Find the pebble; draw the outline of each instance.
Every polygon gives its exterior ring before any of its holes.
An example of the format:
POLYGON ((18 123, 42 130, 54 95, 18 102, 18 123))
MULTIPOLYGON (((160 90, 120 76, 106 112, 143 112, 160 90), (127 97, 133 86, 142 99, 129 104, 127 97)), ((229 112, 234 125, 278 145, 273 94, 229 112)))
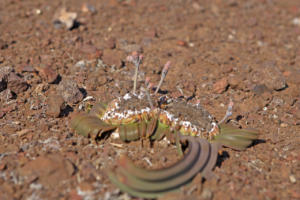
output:
POLYGON ((126 56, 121 52, 116 50, 106 49, 104 52, 102 59, 105 64, 111 66, 117 66, 115 67, 119 68, 123 66, 123 62, 122 59, 126 56))
POLYGON ((0 70, 0 92, 6 89, 7 87, 8 78, 9 74, 13 71, 13 68, 9 66, 4 66, 6 67, 1 67, 0 70))
POLYGON ((228 82, 226 78, 222 78, 222 79, 216 82, 213 86, 213 91, 218 94, 220 94, 226 91, 226 90, 228 86, 228 82))
POLYGON ((57 89, 58 93, 59 94, 63 97, 64 101, 71 104, 75 104, 81 101, 84 97, 84 96, 80 90, 79 89, 75 81, 71 79, 63 79, 60 83, 57 89))
POLYGON ((292 24, 297 25, 299 25, 300 27, 300 18, 296 18, 298 17, 294 18, 292 21, 292 24))
POLYGON ((238 86, 240 86, 243 80, 243 77, 241 76, 230 76, 228 80, 228 83, 232 89, 241 88, 238 86))
POLYGON ((26 180, 33 180, 38 179, 38 183, 39 183, 46 187, 55 188, 59 182, 64 181, 69 178, 75 173, 75 169, 73 164, 62 156, 58 154, 47 154, 49 155, 41 156, 38 157, 34 160, 30 161, 20 168, 18 170, 21 177, 26 177, 26 180))
POLYGON ((40 65, 42 66, 37 68, 38 71, 40 76, 48 83, 55 83, 57 80, 59 76, 57 72, 50 66, 52 65, 40 65))
POLYGON ((80 52, 84 53, 87 57, 89 59, 98 59, 102 57, 103 53, 101 50, 100 50, 95 46, 91 44, 86 44, 79 46, 79 48, 80 52))
POLYGON ((261 68, 260 74, 264 76, 260 78, 268 88, 275 90, 281 90, 285 88, 287 86, 285 78, 276 65, 275 62, 265 62, 261 68))
POLYGON ((210 200, 213 198, 213 194, 211 190, 205 188, 202 192, 201 195, 201 199, 210 200))
POLYGON ((52 94, 48 97, 47 102, 48 107, 46 113, 48 116, 56 118, 60 116, 62 110, 65 109, 65 102, 62 96, 60 95, 54 94, 52 94))
POLYGON ((296 183, 296 177, 294 175, 290 175, 289 178, 291 183, 296 183))
POLYGON ((16 94, 18 94, 27 90, 29 86, 25 80, 16 74, 12 72, 11 72, 8 77, 7 84, 7 88, 8 88, 13 92, 16 94))
POLYGON ((259 85, 255 85, 253 89, 254 94, 258 95, 262 95, 264 93, 269 92, 269 89, 263 84, 257 84, 259 85))
POLYGON ((23 65, 19 67, 17 72, 21 72, 21 73, 25 72, 29 72, 32 73, 37 71, 32 67, 34 66, 28 65, 23 65))
POLYGON ((182 40, 179 40, 176 42, 178 46, 182 46, 186 47, 187 45, 187 43, 186 42, 182 40))
POLYGON ((85 60, 81 60, 79 61, 74 65, 75 69, 75 71, 83 71, 87 68, 86 67, 87 64, 85 60))
POLYGON ((284 128, 288 127, 288 124, 284 123, 282 123, 281 122, 280 127, 284 128))
POLYGON ((8 102, 13 99, 15 98, 15 96, 10 89, 7 89, 1 92, 0 93, 0 101, 4 102, 8 102))
POLYGON ((55 12, 54 19, 53 23, 56 29, 57 28, 61 28, 61 25, 65 25, 65 27, 69 30, 70 30, 74 27, 77 17, 77 13, 73 12, 69 12, 65 9, 67 8, 61 8, 56 14, 55 12))
POLYGON ((86 3, 84 3, 81 7, 81 11, 85 13, 89 13, 94 14, 96 13, 96 10, 94 6, 86 3))

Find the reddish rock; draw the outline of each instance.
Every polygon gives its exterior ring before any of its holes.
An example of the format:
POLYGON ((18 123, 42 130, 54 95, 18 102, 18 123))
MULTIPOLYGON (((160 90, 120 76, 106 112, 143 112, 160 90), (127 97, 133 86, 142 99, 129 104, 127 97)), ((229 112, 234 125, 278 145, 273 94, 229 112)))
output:
POLYGON ((58 76, 58 73, 49 65, 42 65, 42 66, 38 68, 39 74, 47 83, 53 83, 57 80, 58 76))
POLYGON ((102 59, 104 63, 105 64, 111 66, 117 66, 115 67, 119 68, 123 65, 123 61, 121 60, 126 56, 122 54, 122 52, 115 50, 107 49, 106 51, 105 49, 102 59))
POLYGON ((265 84, 269 89, 276 90, 280 90, 285 88, 287 84, 286 85, 286 80, 282 73, 280 71, 275 62, 266 62, 261 66, 260 70, 255 71, 251 74, 252 78, 252 81, 255 83, 265 84))
POLYGON ((87 54, 85 55, 89 58, 87 59, 97 59, 102 57, 103 53, 102 51, 97 48, 93 45, 89 44, 84 44, 86 45, 81 45, 79 48, 82 53, 87 54))
POLYGON ((187 44, 186 42, 182 40, 178 40, 177 43, 177 45, 181 46, 185 46, 186 48, 187 44))
POLYGON ((71 79, 63 79, 60 83, 57 89, 58 93, 62 96, 64 100, 68 103, 74 104, 77 103, 82 100, 84 96, 80 90, 79 89, 75 81, 71 79))
POLYGON ((28 89, 28 85, 26 81, 22 78, 20 77, 16 74, 12 72, 12 73, 9 74, 7 82, 7 88, 8 88, 15 93, 18 94, 27 90, 28 89))
POLYGON ((98 87, 100 87, 108 82, 108 78, 103 74, 99 74, 96 76, 89 77, 87 81, 86 82, 86 86, 87 90, 91 90, 95 91, 98 87))
POLYGON ((15 70, 20 73, 27 72, 36 72, 36 70, 30 65, 22 65, 18 67, 19 68, 15 70))
POLYGON ((58 185, 57 184, 68 179, 75 173, 75 169, 73 164, 68 160, 58 154, 49 154, 51 155, 41 156, 36 158, 36 159, 29 162, 23 167, 18 170, 20 175, 24 177, 26 177, 27 180, 30 179, 32 180, 38 178, 38 180, 42 185, 47 187, 54 188, 58 185))
POLYGON ((46 114, 51 117, 55 117, 55 118, 60 116, 61 111, 65 108, 65 102, 62 96, 61 95, 53 94, 52 94, 48 97, 47 102, 48 107, 46 113, 46 114))
POLYGON ((228 80, 228 83, 232 89, 237 89, 235 88, 240 89, 241 89, 241 87, 243 83, 243 77, 241 76, 236 75, 234 76, 230 76, 228 80))
POLYGON ((6 67, 1 67, 0 70, 0 92, 6 89, 7 87, 7 85, 9 74, 13 72, 13 68, 9 66, 4 66, 6 67))
POLYGON ((216 82, 213 86, 213 91, 216 93, 220 94, 226 91, 226 90, 228 86, 228 82, 226 78, 222 78, 222 79, 216 82))
POLYGON ((67 8, 62 8, 55 13, 54 18, 54 22, 53 20, 54 25, 56 28, 60 28, 61 26, 61 24, 63 24, 65 25, 67 29, 71 30, 74 26, 76 21, 77 15, 78 14, 74 12, 70 12, 65 9, 67 8))
POLYGON ((253 89, 254 94, 259 95, 261 95, 265 93, 270 93, 270 90, 263 84, 258 84, 260 85, 255 85, 253 89))
POLYGON ((0 93, 0 101, 4 102, 8 102, 10 100, 14 98, 14 95, 10 89, 7 89, 1 92, 0 93))

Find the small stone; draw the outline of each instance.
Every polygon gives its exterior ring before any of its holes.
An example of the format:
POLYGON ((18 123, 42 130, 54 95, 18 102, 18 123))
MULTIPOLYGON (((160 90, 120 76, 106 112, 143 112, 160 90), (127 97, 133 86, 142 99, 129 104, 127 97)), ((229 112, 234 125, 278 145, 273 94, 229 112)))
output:
POLYGON ((228 80, 228 83, 232 89, 241 88, 239 87, 243 80, 244 79, 240 76, 230 76, 228 80))
POLYGON ((115 50, 108 49, 106 50, 105 50, 102 58, 103 62, 107 65, 112 66, 116 66, 118 68, 122 67, 123 65, 122 57, 123 58, 126 56, 123 56, 122 52, 115 50))
POLYGON ((96 10, 94 6, 86 3, 84 3, 81 8, 81 11, 85 13, 89 13, 94 14, 96 13, 96 10))
POLYGON ((50 65, 41 65, 41 67, 38 67, 38 71, 40 76, 48 83, 55 83, 57 80, 59 75, 58 74, 50 65))
POLYGON ((13 72, 13 68, 9 66, 4 66, 6 67, 1 67, 0 70, 0 92, 6 89, 7 87, 8 78, 10 73, 13 72))
POLYGON ((280 127, 284 128, 288 127, 288 124, 284 123, 282 123, 281 122, 280 127))
POLYGON ((71 29, 74 27, 76 21, 77 15, 77 13, 73 12, 69 12, 65 9, 67 8, 61 8, 54 16, 54 25, 56 28, 60 28, 62 24, 66 26, 66 28, 70 30, 71 29))
POLYGON ((16 110, 17 106, 15 102, 14 104, 10 104, 9 106, 1 107, 1 103, 0 106, 0 118, 4 117, 6 114, 11 112, 15 110, 16 110))
POLYGON ((88 59, 97 59, 101 58, 101 57, 103 53, 103 52, 93 45, 91 44, 84 44, 86 45, 81 45, 79 50, 83 53, 87 55, 88 59))
POLYGON ((226 78, 222 78, 222 79, 216 82, 213 86, 213 91, 218 94, 220 94, 226 91, 226 90, 228 86, 228 82, 226 78))
POLYGON ((289 178, 291 183, 296 183, 296 177, 294 175, 290 175, 289 178))
POLYGON ((205 200, 211 200, 213 198, 213 194, 211 190, 205 188, 202 192, 201 194, 201 198, 205 200))
POLYGON ((8 166, 4 163, 1 163, 0 166, 0 171, 5 170, 7 167, 8 166))
POLYGON ((0 93, 0 101, 4 102, 8 102, 13 99, 15 98, 15 96, 10 89, 7 89, 1 92, 0 93))
POLYGON ((253 89, 253 92, 257 95, 261 95, 266 92, 269 92, 269 89, 263 84, 257 84, 259 85, 255 85, 253 89))
POLYGON ((13 92, 16 94, 18 94, 27 90, 28 89, 28 85, 27 82, 20 77, 16 74, 14 73, 10 73, 8 79, 7 83, 7 87, 13 92))
POLYGON ((273 90, 281 90, 285 88, 287 86, 285 78, 281 72, 280 71, 275 62, 265 62, 261 68, 261 70, 256 72, 255 75, 258 77, 254 78, 259 82, 263 83, 269 88, 273 90))
POLYGON ((192 5, 193 8, 197 11, 198 11, 202 12, 206 9, 198 3, 196 2, 195 1, 192 5))
POLYGON ((89 78, 86 82, 86 88, 87 90, 91 90, 93 91, 97 90, 97 88, 102 86, 103 85, 108 82, 108 78, 104 75, 98 74, 97 75, 89 77, 89 78))
POLYGON ((60 116, 62 110, 65 109, 65 102, 62 96, 60 95, 54 94, 52 94, 48 97, 47 102, 48 107, 46 113, 49 116, 56 118, 60 116))
MULTIPOLYGON (((68 160, 58 154, 48 154, 50 155, 41 156, 27 163, 22 167, 18 169, 19 175, 27 178, 24 180, 33 180, 37 178, 38 178, 39 183, 46 187, 54 188, 56 187, 58 182, 66 181, 68 179, 75 173, 75 169, 73 164, 68 160)), ((43 146, 47 146, 47 143, 44 143, 43 146)))
POLYGON ((297 17, 292 20, 292 24, 296 25, 300 25, 300 18, 297 17))
POLYGON ((22 66, 21 66, 17 69, 20 69, 16 72, 32 72, 30 73, 35 72, 37 71, 32 67, 34 66, 28 65, 24 65, 22 66))
POLYGON ((81 60, 77 62, 74 66, 72 70, 76 72, 83 71, 85 71, 87 66, 87 62, 85 60, 81 60))
POLYGON ((178 40, 177 43, 177 45, 186 47, 187 45, 187 43, 186 42, 182 40, 178 40))
POLYGON ((129 44, 127 40, 121 39, 119 40, 118 41, 118 48, 126 52, 127 53, 137 52, 142 53, 143 51, 142 47, 140 46, 142 45, 134 44, 129 44))
POLYGON ((59 93, 60 94, 61 94, 64 100, 68 103, 75 104, 82 100, 85 97, 79 89, 75 81, 71 79, 63 79, 60 83, 57 89, 59 93))

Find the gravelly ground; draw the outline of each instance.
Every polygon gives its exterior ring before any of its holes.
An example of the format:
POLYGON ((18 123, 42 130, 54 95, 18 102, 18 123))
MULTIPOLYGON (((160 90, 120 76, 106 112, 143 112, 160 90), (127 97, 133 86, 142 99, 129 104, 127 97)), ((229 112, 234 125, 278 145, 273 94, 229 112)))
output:
POLYGON ((204 107, 219 120, 224 116, 230 97, 235 102, 234 113, 231 121, 245 127, 251 127, 259 130, 261 139, 265 141, 257 144, 242 152, 224 149, 222 162, 214 170, 217 177, 202 184, 199 178, 176 195, 171 194, 161 199, 300 199, 300 127, 300 48, 300 2, 292 0, 253 0, 245 1, 229 0, 147 1, 131 0, 89 1, 85 4, 79 0, 52 1, 38 0, 1 0, 0 7, 0 199, 131 199, 128 195, 122 193, 110 183, 104 170, 112 165, 121 153, 127 152, 131 158, 141 165, 147 166, 147 162, 142 158, 148 157, 156 168, 166 166, 178 160, 174 147, 156 143, 153 148, 147 147, 141 148, 140 142, 125 144, 111 138, 96 143, 73 133, 69 126, 71 114, 99 101, 108 101, 129 91, 132 85, 133 66, 124 61, 132 51, 142 52, 145 58, 141 70, 140 79, 148 75, 155 84, 159 80, 162 67, 168 59, 173 63, 162 88, 171 96, 177 97, 179 87, 187 98, 193 96, 193 100, 199 100, 204 107), (76 18, 76 24, 69 29, 57 22, 67 16, 76 18), (65 7, 66 13, 60 12, 65 7))

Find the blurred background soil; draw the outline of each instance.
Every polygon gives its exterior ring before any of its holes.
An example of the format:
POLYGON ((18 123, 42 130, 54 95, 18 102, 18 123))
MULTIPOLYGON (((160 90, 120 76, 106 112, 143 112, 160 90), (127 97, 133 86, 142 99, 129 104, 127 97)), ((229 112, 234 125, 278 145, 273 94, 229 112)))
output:
POLYGON ((173 63, 162 88, 170 96, 177 97, 181 89, 185 97, 200 101, 203 106, 219 120, 224 116, 230 97, 234 102, 234 113, 230 121, 245 128, 255 128, 259 130, 261 140, 245 151, 240 152, 224 148, 219 164, 214 170, 216 177, 203 183, 197 178, 177 194, 170 194, 160 199, 300 199, 300 5, 300 1, 290 0, 169 0, 162 1, 150 0, 110 0, 104 1, 90 0, 86 1, 78 0, 50 1, 42 0, 0 0, 0 199, 105 199, 131 199, 108 181, 105 170, 114 164, 120 154, 126 153, 140 165, 155 168, 164 167, 178 160, 175 147, 157 142, 153 148, 142 146, 140 141, 126 144, 112 138, 95 142, 74 133, 69 125, 72 114, 100 101, 107 102, 131 90, 134 67, 125 61, 133 50, 143 54, 145 59, 141 67, 140 84, 147 75, 153 83, 158 83, 163 65, 169 60, 173 63))

